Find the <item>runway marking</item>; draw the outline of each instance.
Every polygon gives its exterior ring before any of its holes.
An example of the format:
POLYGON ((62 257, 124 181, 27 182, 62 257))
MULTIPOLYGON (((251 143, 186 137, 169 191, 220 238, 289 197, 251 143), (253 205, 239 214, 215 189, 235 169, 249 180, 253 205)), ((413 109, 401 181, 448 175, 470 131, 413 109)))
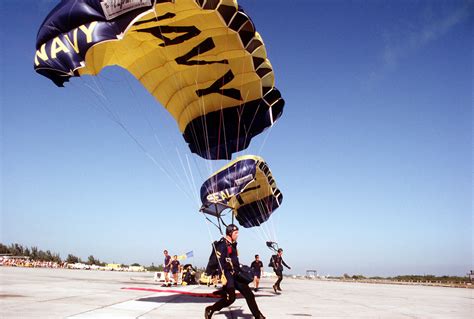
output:
POLYGON ((165 304, 166 303, 150 303, 142 302, 134 300, 130 300, 112 305, 107 307, 104 307, 92 310, 68 317, 69 318, 79 319, 106 318, 136 318, 141 316, 165 304))

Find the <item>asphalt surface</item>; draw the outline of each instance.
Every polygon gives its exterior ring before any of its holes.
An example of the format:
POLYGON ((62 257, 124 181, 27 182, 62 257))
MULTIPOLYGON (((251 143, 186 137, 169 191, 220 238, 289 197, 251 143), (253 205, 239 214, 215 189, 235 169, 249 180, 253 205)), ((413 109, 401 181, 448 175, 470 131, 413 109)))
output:
MULTIPOLYGON (((169 288, 162 288, 160 283, 153 282, 153 274, 59 269, 40 269, 5 267, 0 267, 0 318, 177 318, 203 318, 204 308, 218 299, 203 297, 202 294, 211 294, 215 289, 205 286, 181 286, 169 288)), ((276 295, 271 288, 274 279, 264 278, 261 283, 262 289, 256 293, 257 301, 262 313, 268 318, 305 318, 309 317, 322 318, 474 318, 474 289, 361 283, 295 279, 285 278, 282 283, 283 293, 276 295)), ((243 298, 238 298, 233 305, 215 314, 212 318, 253 318, 243 298)))

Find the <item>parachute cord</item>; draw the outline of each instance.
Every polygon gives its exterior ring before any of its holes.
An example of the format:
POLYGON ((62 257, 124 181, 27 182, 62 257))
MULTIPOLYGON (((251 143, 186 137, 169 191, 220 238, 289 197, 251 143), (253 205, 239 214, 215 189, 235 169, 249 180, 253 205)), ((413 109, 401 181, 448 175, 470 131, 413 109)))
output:
MULTIPOLYGON (((262 225, 263 224, 258 224, 260 225, 256 225, 261 229, 252 228, 253 231, 251 233, 255 239, 256 242, 264 242, 264 243, 268 240, 264 230, 260 228, 262 225)), ((244 221, 249 221, 244 218, 244 221)))
MULTIPOLYGON (((274 233, 275 235, 274 229, 270 229, 272 228, 269 226, 273 224, 265 223, 264 226, 265 231, 266 230, 268 239, 274 240, 274 233)), ((264 202, 259 203, 260 205, 260 210, 262 217, 267 212, 272 210, 273 207, 269 207, 270 203, 269 204, 267 200, 267 203, 262 203, 264 202), (262 206, 266 204, 267 208, 262 206)), ((268 218, 269 220, 271 219, 269 218, 268 218)), ((272 213, 273 215, 273 210, 272 213)))
POLYGON ((178 151, 177 153, 178 157, 184 172, 190 188, 191 189, 195 200, 197 204, 198 207, 199 205, 199 197, 196 190, 196 186, 194 181, 194 177, 193 177, 191 168, 187 159, 187 162, 189 171, 189 175, 185 167, 182 159, 178 151))
MULTIPOLYGON (((277 240, 276 239, 275 237, 276 235, 275 228, 273 222, 273 218, 269 218, 269 223, 265 223, 265 226, 268 233, 270 234, 269 239, 273 241, 277 240)), ((273 208, 273 199, 269 200, 267 200, 266 203, 261 203, 261 206, 264 212, 272 210, 274 209, 273 208), (263 207, 263 205, 266 205, 266 207, 263 207)), ((273 211, 272 211, 272 215, 273 213, 273 211)))
POLYGON ((255 119, 256 115, 257 114, 261 104, 260 102, 259 105, 258 105, 251 122, 250 123, 249 127, 244 131, 246 131, 245 134, 245 142, 247 142, 247 140, 249 137, 249 133, 255 119))
POLYGON ((192 200, 192 197, 179 185, 176 182, 163 167, 144 146, 133 134, 121 120, 119 116, 113 112, 107 104, 111 104, 110 100, 105 96, 103 89, 101 89, 97 83, 98 81, 100 84, 100 80, 96 80, 95 78, 92 78, 97 88, 95 89, 86 84, 85 87, 89 88, 93 93, 102 98, 101 104, 102 108, 106 113, 110 115, 109 118, 111 120, 119 126, 134 142, 145 155, 170 179, 183 194, 192 200))
MULTIPOLYGON (((155 141, 158 145, 162 155, 166 154, 164 147, 154 127, 151 123, 147 115, 142 112, 142 109, 145 109, 144 105, 143 105, 133 89, 128 78, 124 76, 124 80, 127 84, 131 93, 134 95, 135 100, 139 101, 138 105, 143 107, 137 107, 137 108, 140 112, 147 123, 147 124, 151 131, 155 141)), ((169 166, 173 170, 173 174, 175 175, 178 180, 179 183, 184 186, 185 184, 181 176, 177 171, 176 169, 176 165, 173 165, 168 156, 163 156, 163 158, 166 158, 169 166)))
MULTIPOLYGON (((263 241, 274 240, 272 237, 271 232, 268 228, 267 222, 262 223, 258 225, 258 229, 254 229, 255 231, 254 233, 263 241)), ((267 210, 263 208, 262 203, 258 203, 258 209, 260 213, 261 216, 264 216, 264 212, 267 210)), ((245 217, 241 216, 247 223, 251 223, 249 219, 245 219, 245 217)))
POLYGON ((188 167, 191 177, 193 188, 196 200, 196 201, 199 207, 199 196, 197 190, 198 188, 195 182, 193 173, 192 172, 189 160, 189 157, 186 153, 186 159, 188 166, 188 167))
MULTIPOLYGON (((202 167, 197 164, 196 157, 198 156, 191 156, 192 159, 194 163, 194 167, 196 167, 199 174, 199 177, 201 181, 204 181, 204 177, 201 170, 202 167)), ((208 176, 206 173, 206 177, 208 176)))
POLYGON ((271 125, 268 130, 268 131, 265 135, 264 139, 259 149, 258 153, 259 155, 262 151, 267 141, 269 136, 270 136, 270 132, 271 133, 274 126, 275 125, 271 125))
POLYGON ((215 226, 221 233, 222 236, 222 233, 221 226, 216 224, 217 223, 214 223, 211 219, 204 215, 205 219, 207 220, 215 226))

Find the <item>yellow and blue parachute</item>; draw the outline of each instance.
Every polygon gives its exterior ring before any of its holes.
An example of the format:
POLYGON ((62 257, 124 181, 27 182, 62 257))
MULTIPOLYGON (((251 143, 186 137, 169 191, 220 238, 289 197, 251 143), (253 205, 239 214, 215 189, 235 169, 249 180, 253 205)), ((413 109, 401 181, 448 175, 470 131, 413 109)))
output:
POLYGON ((46 18, 38 31, 34 64, 36 71, 61 86, 72 77, 84 75, 96 75, 106 66, 116 65, 126 69, 138 79, 142 84, 173 116, 191 151, 207 159, 230 159, 232 154, 247 148, 252 138, 274 123, 282 114, 284 103, 279 91, 274 87, 274 72, 268 59, 263 41, 250 18, 234 0, 62 0, 46 18))
POLYGON ((281 192, 278 188, 271 172, 263 158, 252 155, 247 155, 239 157, 225 166, 215 173, 203 183, 200 193, 201 195, 202 206, 200 210, 204 213, 220 218, 223 211, 227 209, 231 209, 239 224, 246 228, 258 226, 268 220, 272 213, 281 205, 283 197, 281 192))

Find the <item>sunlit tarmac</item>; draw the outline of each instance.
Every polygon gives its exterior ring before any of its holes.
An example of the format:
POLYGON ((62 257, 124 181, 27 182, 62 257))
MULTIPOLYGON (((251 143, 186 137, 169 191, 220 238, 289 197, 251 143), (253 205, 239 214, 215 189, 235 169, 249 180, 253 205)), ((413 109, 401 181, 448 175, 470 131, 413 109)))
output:
MULTIPOLYGON (((192 296, 167 292, 155 292, 149 290, 163 290, 158 283, 153 283, 153 274, 57 269, 40 269, 0 267, 0 318, 203 318, 204 308, 217 300, 212 298, 192 296), (148 290, 134 290, 126 288, 143 288, 148 290)), ((474 308, 473 289, 362 283, 291 279, 285 278, 282 284, 283 292, 276 296, 271 289, 273 279, 264 278, 261 283, 262 288, 257 294, 257 302, 263 314, 268 318, 302 318, 306 317, 329 318, 474 318, 474 308)), ((230 308, 226 308, 215 314, 212 318, 253 318, 243 298, 239 298, 230 308)), ((167 289, 198 293, 211 293, 214 289, 202 286, 181 286, 167 289)))

